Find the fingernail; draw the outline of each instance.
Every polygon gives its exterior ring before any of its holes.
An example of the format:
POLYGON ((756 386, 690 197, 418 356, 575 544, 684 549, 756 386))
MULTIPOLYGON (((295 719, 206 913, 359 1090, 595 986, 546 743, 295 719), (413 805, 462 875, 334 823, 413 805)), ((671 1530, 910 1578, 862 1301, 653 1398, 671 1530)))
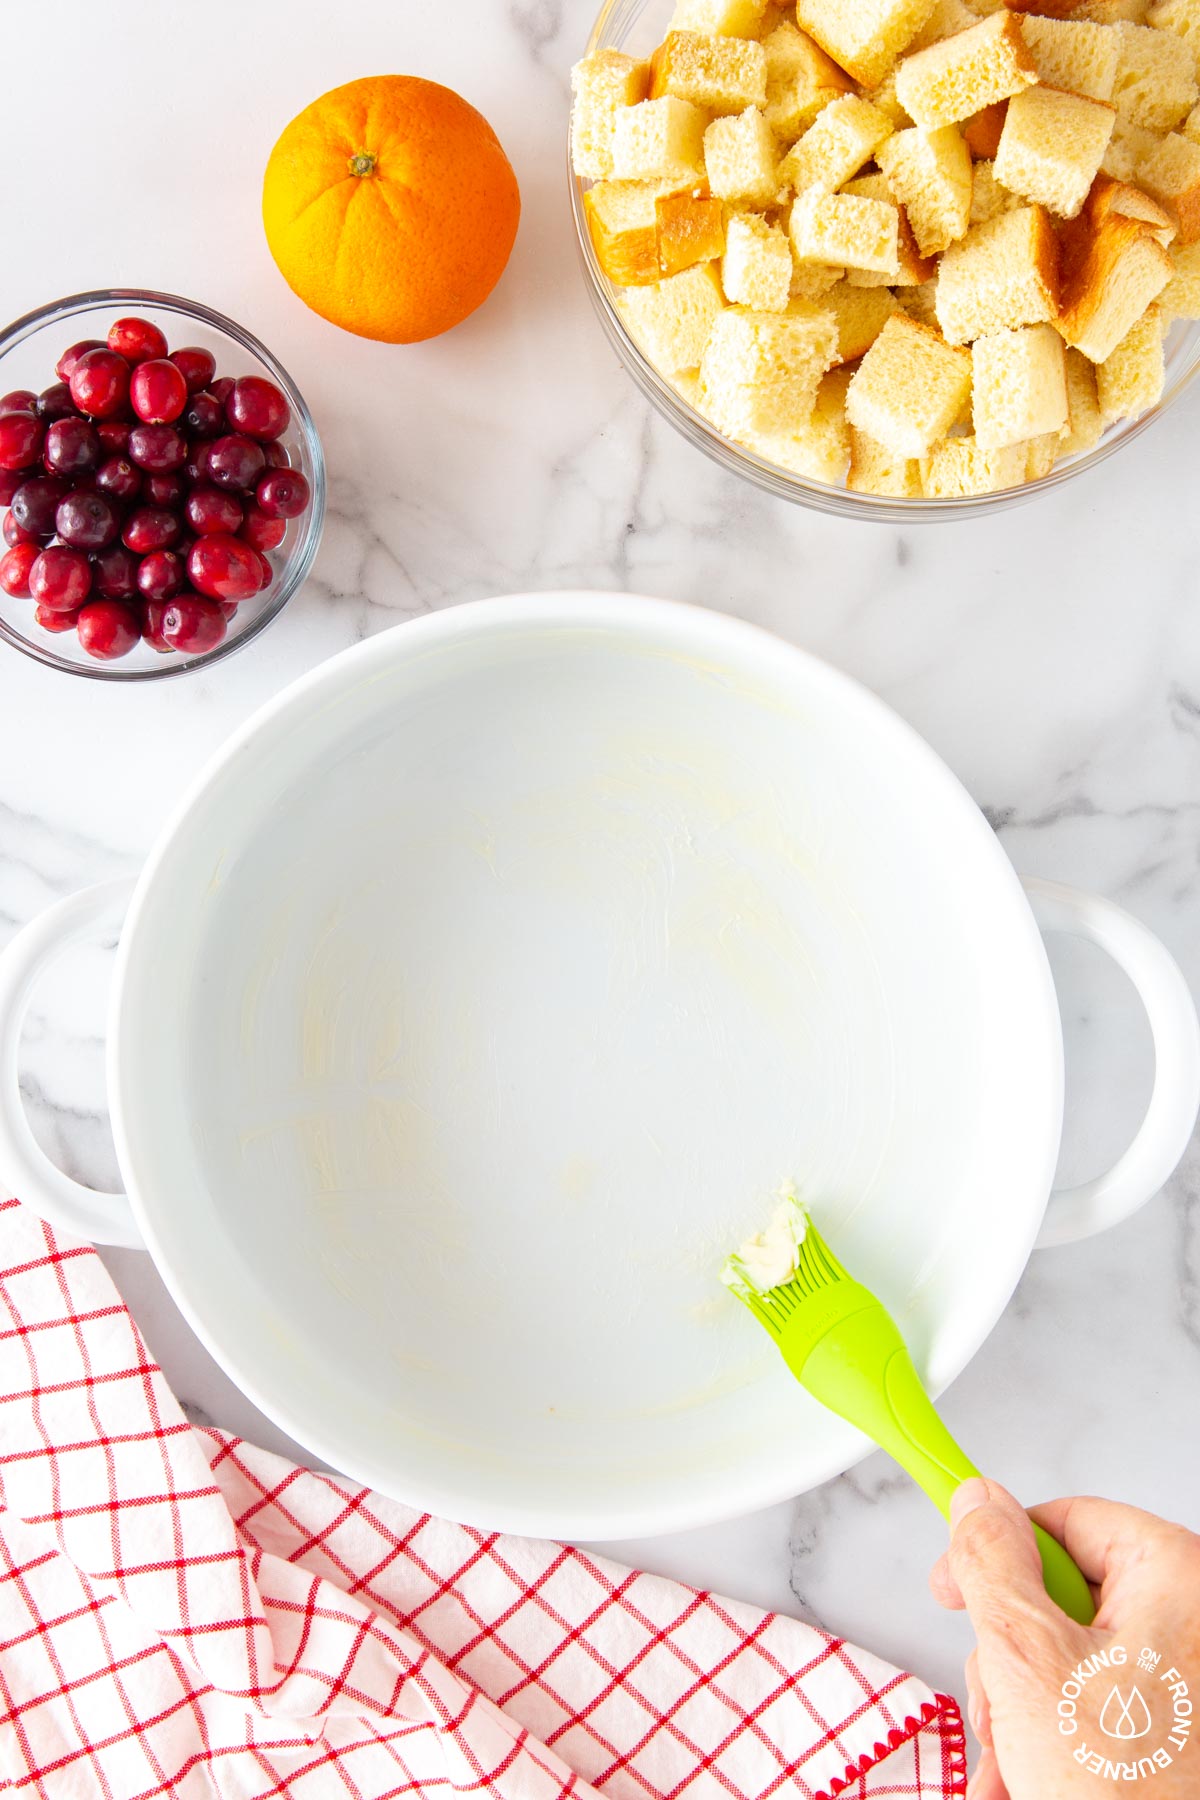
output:
POLYGON ((975 1477, 967 1480, 960 1485, 952 1496, 950 1514, 950 1523, 952 1531, 972 1512, 988 1502, 989 1494, 987 1483, 983 1478, 975 1477))

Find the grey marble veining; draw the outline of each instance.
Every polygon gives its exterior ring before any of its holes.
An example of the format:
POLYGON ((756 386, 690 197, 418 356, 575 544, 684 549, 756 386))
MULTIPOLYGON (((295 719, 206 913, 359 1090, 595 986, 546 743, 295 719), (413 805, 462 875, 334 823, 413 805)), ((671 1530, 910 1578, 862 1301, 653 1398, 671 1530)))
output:
MULTIPOLYGON (((23 19, 23 66, 57 69, 54 164, 9 194, 8 231, 28 249, 0 265, 0 302, 6 317, 87 285, 138 283, 190 294, 241 318, 271 344, 305 389, 323 434, 333 479, 328 528, 312 582, 256 646, 208 675, 138 692, 71 681, 9 655, 0 664, 0 935, 78 885, 134 870, 184 783, 234 726, 287 681, 347 644, 407 617, 488 593, 586 585, 683 598, 752 619, 862 678, 925 735, 985 807, 1018 869, 1086 885, 1123 901, 1161 934, 1200 987, 1200 530, 1195 501, 1200 392, 1119 457, 1059 495, 974 523, 904 529, 845 523, 771 501, 711 466, 650 412, 619 369, 594 320, 580 279, 563 185, 567 71, 591 24, 582 0, 478 0, 450 31, 443 0, 362 0, 330 29, 317 10, 258 0, 252 28, 234 0, 209 0, 202 17, 149 0, 66 0, 23 19), (486 309, 448 338, 405 350, 366 344, 327 327, 293 300, 268 259, 258 219, 258 176, 279 127, 322 88, 385 68, 446 80, 485 110, 510 152, 523 187, 524 220, 510 272, 486 309), (125 107, 94 105, 95 70, 118 55, 133 90, 173 69, 170 143, 131 170, 125 107), (116 31, 81 60, 58 54, 65 35, 104 24, 116 31), (99 197, 72 205, 73 169, 96 170, 99 197)), ((1199 1524, 1200 1156, 1193 1152, 1165 1194, 1137 1219, 1088 1245, 1036 1255, 1000 1327, 945 1399, 947 1416, 977 1457, 1030 1498, 1077 1489, 1108 1492, 1199 1524)), ((969 1635, 928 1601, 924 1578, 944 1536, 925 1500, 878 1455, 838 1482, 770 1512, 674 1538, 611 1548, 654 1568, 810 1616, 954 1688, 969 1635)), ((101 1068, 106 957, 80 950, 42 986, 28 1027, 24 1068, 30 1110, 42 1139, 70 1170, 115 1183, 101 1068)), ((1086 953, 1056 948, 1071 1064, 1065 1172, 1074 1179, 1103 1167, 1136 1122, 1150 1076, 1145 1030, 1122 982, 1086 953)), ((113 1251, 108 1262, 189 1411, 286 1448, 196 1344, 144 1256, 113 1251)), ((7 131, 42 133, 39 84, 12 84, 7 131)))

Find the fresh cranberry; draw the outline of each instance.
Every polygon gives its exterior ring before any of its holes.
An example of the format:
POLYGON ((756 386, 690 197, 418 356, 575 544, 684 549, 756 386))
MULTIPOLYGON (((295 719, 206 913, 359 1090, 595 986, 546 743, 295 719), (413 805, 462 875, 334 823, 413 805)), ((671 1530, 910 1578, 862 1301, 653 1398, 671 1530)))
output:
POLYGON ((101 447, 99 437, 95 427, 82 418, 64 418, 53 421, 47 428, 43 453, 48 472, 69 477, 86 472, 94 468, 101 459, 101 447))
POLYGON ((307 509, 311 496, 309 483, 301 471, 289 469, 268 471, 257 483, 255 497, 258 507, 269 517, 286 520, 297 517, 307 509))
POLYGON ((9 505, 18 489, 28 480, 32 478, 32 470, 22 470, 12 471, 0 470, 0 505, 9 505))
POLYGON ((216 647, 226 635, 226 621, 220 606, 211 600, 185 596, 170 602, 162 617, 161 634, 166 643, 173 649, 190 654, 199 654, 216 647))
POLYGON ((79 615, 78 609, 66 611, 57 611, 40 604, 35 609, 34 617, 38 625, 44 630, 54 633, 66 632, 75 628, 79 615))
POLYGON ((103 449, 109 453, 122 453, 127 449, 131 428, 128 423, 121 421, 102 421, 96 427, 103 449))
POLYGON ((29 411, 0 414, 0 469, 17 470, 30 466, 40 454, 45 434, 45 425, 29 411))
POLYGON ((150 553, 140 562, 136 580, 139 592, 145 599, 163 601, 175 598, 185 585, 185 564, 176 551, 164 549, 150 553))
POLYGON ((172 647, 162 636, 162 623, 170 602, 143 601, 140 611, 140 624, 143 641, 152 649, 160 653, 171 653, 172 647))
POLYGON ((209 480, 207 455, 209 446, 205 443, 192 444, 183 472, 185 482, 192 487, 208 484, 209 480))
POLYGON ((218 437, 226 433, 226 421, 223 407, 212 394, 201 392, 190 397, 181 422, 191 436, 208 439, 218 437))
POLYGON ((251 546, 228 534, 216 533, 200 537, 189 552, 187 566, 189 581, 198 592, 212 599, 241 601, 260 591, 261 569, 258 554, 251 546))
POLYGON ((6 545, 12 547, 20 543, 28 543, 37 541, 19 525, 11 511, 7 511, 3 520, 2 533, 6 545))
POLYGON ((136 317, 127 317, 115 321, 108 331, 107 347, 133 363, 166 357, 167 341, 161 330, 149 321, 136 317))
POLYGON ((144 497, 149 504, 178 510, 182 502, 185 491, 185 483, 181 472, 170 473, 146 474, 143 485, 144 497))
POLYGON ((58 506, 70 490, 62 479, 46 476, 35 476, 25 481, 12 496, 11 507, 19 526, 32 537, 48 541, 56 532, 55 516, 58 506))
POLYGON ((167 473, 183 467, 187 458, 187 442, 183 435, 175 426, 167 424, 140 424, 131 431, 128 444, 129 458, 150 473, 167 473))
POLYGON ((233 377, 222 377, 209 383, 209 391, 219 402, 223 408, 235 384, 233 377))
POLYGON ((286 519, 272 517, 252 502, 246 509, 244 520, 237 535, 261 552, 277 548, 282 541, 287 529, 286 519))
POLYGON ((178 537, 181 529, 179 518, 167 509, 140 505, 128 516, 121 534, 123 543, 141 557, 172 546, 178 537))
POLYGON ((37 396, 30 390, 18 388, 0 397, 0 414, 15 412, 35 412, 37 405, 37 396))
POLYGON ((213 603, 218 606, 225 620, 228 621, 236 617, 238 609, 238 603, 231 601, 218 601, 213 603))
POLYGON ((93 559, 93 580, 95 592, 103 598, 126 600, 137 598, 137 574, 141 559, 122 543, 116 542, 93 559))
POLYGON ((80 644, 87 653, 98 659, 111 660, 124 656, 136 645, 140 638, 138 622, 130 608, 118 601, 101 599, 84 605, 78 616, 77 633, 80 644))
POLYGON ((120 517, 115 503, 101 492, 72 492, 59 505, 56 515, 56 534, 71 547, 90 553, 102 550, 115 541, 120 530, 120 517))
POLYGON ((234 494, 211 486, 200 485, 193 488, 188 495, 184 509, 186 520, 197 535, 217 533, 235 534, 242 523, 243 515, 242 504, 234 494))
POLYGON ((70 377, 71 398, 80 411, 91 417, 100 419, 113 417, 125 409, 129 399, 129 366, 123 358, 108 349, 93 349, 79 358, 70 377))
POLYGON ((206 388, 215 374, 215 358, 206 348, 189 346, 178 349, 170 354, 169 360, 174 363, 184 377, 189 395, 194 395, 206 388))
POLYGON ((276 440, 263 445, 264 454, 268 470, 287 468, 291 465, 287 449, 282 443, 276 440))
POLYGON ((96 489, 118 503, 125 504, 131 503, 142 492, 142 474, 126 456, 113 455, 106 458, 95 472, 94 481, 96 489))
POLYGON ((156 359, 138 364, 132 373, 129 392, 130 402, 136 415, 146 423, 157 425, 170 424, 181 416, 187 403, 188 391, 184 376, 175 364, 165 359, 156 359))
POLYGON ((38 395, 34 404, 34 410, 39 418, 48 424, 60 419, 78 417, 78 410, 71 398, 69 387, 65 382, 57 382, 47 387, 38 395))
POLYGON ((262 440, 273 440, 281 436, 290 422, 290 408, 284 396, 272 382, 256 375, 237 378, 224 403, 227 418, 234 431, 262 440))
POLYGON ((30 592, 29 579, 30 571, 39 554, 39 547, 35 542, 18 542, 0 558, 0 588, 8 595, 15 598, 29 597, 30 592))
POLYGON ((209 478, 216 486, 237 491, 252 488, 264 470, 265 460, 261 446, 248 436, 226 435, 216 440, 208 447, 207 462, 209 478))
POLYGON ((60 357, 55 367, 55 372, 61 382, 69 383, 78 361, 86 354, 93 350, 105 348, 103 341, 94 339, 84 339, 70 346, 60 357))
POLYGON ((53 545, 40 551, 29 570, 30 593, 39 604, 56 611, 73 610, 85 601, 91 588, 92 572, 86 556, 79 550, 63 545, 53 545))

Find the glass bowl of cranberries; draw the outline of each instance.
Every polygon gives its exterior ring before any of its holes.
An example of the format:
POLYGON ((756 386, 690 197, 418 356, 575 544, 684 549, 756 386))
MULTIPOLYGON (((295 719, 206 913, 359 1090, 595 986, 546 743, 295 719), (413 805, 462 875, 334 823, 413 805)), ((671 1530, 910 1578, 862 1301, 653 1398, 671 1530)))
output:
POLYGON ((51 667, 91 678, 134 681, 172 676, 210 664, 249 642, 279 613, 311 569, 321 533, 325 499, 324 459, 312 418, 291 377, 252 333, 207 307, 175 296, 133 289, 74 295, 24 316, 0 335, 0 648, 11 646, 51 667))

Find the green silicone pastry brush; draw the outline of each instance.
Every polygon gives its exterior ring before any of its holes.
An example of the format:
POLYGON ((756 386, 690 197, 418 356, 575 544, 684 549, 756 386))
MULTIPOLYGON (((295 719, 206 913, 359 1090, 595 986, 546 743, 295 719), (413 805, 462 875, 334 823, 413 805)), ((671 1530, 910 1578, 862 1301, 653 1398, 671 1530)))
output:
MULTIPOLYGON (((980 1474, 944 1426, 923 1386, 895 1322, 875 1295, 849 1275, 818 1233, 801 1202, 788 1197, 767 1232, 727 1260, 720 1277, 775 1340, 792 1374, 817 1400, 867 1434, 910 1474, 947 1518, 952 1494, 962 1481, 980 1474)), ((1085 1578, 1062 1546, 1035 1524, 1047 1594, 1072 1620, 1091 1624, 1095 1609, 1085 1578)))

